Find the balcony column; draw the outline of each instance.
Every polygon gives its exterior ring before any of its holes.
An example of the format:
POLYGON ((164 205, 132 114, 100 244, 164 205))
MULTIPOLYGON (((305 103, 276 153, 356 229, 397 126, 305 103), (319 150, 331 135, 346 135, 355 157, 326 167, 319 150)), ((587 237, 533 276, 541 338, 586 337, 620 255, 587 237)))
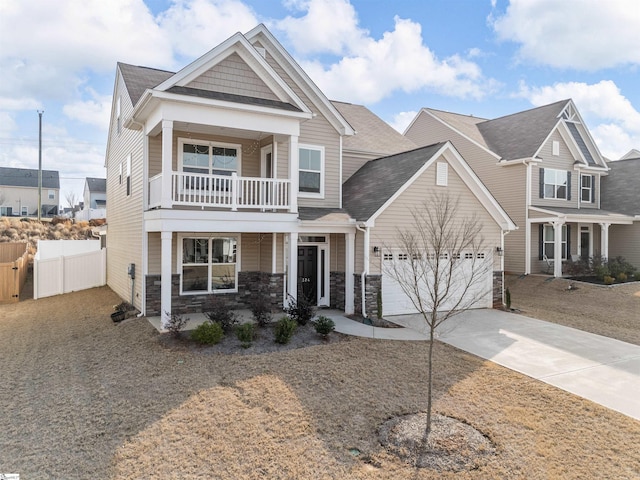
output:
POLYGON ((561 221, 553 221, 554 233, 554 277, 562 277, 562 228, 565 222, 561 221))
POLYGON ((297 300, 298 280, 298 273, 297 269, 298 263, 298 235, 295 231, 289 234, 288 250, 287 283, 288 298, 286 299, 287 303, 290 299, 297 300))
POLYGON ((172 305, 171 306, 172 290, 172 270, 171 266, 172 252, 172 231, 162 231, 161 234, 161 323, 163 330, 167 327, 170 317, 172 305))
POLYGON ((355 262, 355 232, 345 234, 345 310, 345 314, 354 314, 354 284, 355 262))
POLYGON ((609 223, 600 223, 601 231, 601 239, 600 244, 601 242, 600 252, 601 256, 605 259, 609 259, 609 250, 608 252, 609 244, 609 236, 608 231, 611 224, 609 223))
POLYGON ((172 154, 173 132, 173 121, 169 120, 162 120, 162 180, 161 185, 162 189, 161 198, 161 208, 166 209, 170 209, 172 206, 172 154))
POLYGON ((298 213, 298 201, 299 179, 299 157, 298 136, 291 135, 289 138, 289 166, 288 164, 290 183, 290 213, 298 213))

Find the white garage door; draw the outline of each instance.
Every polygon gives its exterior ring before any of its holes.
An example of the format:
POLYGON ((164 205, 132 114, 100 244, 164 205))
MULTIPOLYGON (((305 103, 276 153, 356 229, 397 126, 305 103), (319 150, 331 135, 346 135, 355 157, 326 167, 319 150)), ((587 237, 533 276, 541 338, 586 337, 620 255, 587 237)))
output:
MULTIPOLYGON (((492 308, 493 298, 492 251, 473 254, 471 253, 463 254, 461 259, 457 261, 453 283, 453 293, 449 295, 448 300, 440 309, 445 311, 451 309, 463 295, 466 302, 471 302, 476 299, 471 308, 492 308), (471 273, 474 268, 480 275, 473 282, 472 287, 464 294, 471 273), (475 259, 469 257, 475 255, 475 259)), ((418 313, 415 306, 401 288, 399 283, 387 273, 394 266, 400 269, 405 268, 409 260, 407 254, 395 252, 385 254, 383 260, 382 289, 383 311, 384 316, 418 313)))

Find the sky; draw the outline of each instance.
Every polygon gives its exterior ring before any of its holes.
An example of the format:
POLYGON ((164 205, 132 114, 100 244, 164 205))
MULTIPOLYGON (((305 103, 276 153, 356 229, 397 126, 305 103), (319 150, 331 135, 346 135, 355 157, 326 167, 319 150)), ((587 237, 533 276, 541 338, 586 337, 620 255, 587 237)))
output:
POLYGON ((422 106, 492 119, 572 97, 603 155, 616 160, 633 148, 640 149, 640 10, 634 0, 267 0, 0 0, 0 166, 38 168, 38 111, 42 111, 42 168, 60 171, 62 207, 66 207, 69 194, 81 198, 85 177, 105 177, 104 160, 116 65, 116 61, 177 71, 238 31, 244 33, 263 22, 330 99, 365 105, 401 133, 422 106))

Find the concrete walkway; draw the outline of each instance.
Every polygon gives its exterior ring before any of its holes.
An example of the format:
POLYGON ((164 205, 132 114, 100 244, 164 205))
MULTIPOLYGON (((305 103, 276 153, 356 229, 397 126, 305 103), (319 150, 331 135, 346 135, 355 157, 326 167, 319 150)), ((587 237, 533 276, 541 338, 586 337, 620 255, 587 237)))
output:
MULTIPOLYGON (((519 315, 495 310, 470 310, 452 318, 437 331, 438 339, 453 346, 569 392, 636 419, 640 421, 640 346, 627 343, 606 337, 519 315)), ((421 318, 416 315, 401 315, 386 319, 407 327, 420 335, 421 318)))

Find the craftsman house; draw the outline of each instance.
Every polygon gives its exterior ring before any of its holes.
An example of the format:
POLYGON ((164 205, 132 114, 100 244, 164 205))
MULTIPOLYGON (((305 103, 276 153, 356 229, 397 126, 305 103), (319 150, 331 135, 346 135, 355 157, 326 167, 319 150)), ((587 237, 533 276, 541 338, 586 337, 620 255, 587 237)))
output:
MULTIPOLYGON (((383 300, 399 306, 402 302, 385 295, 380 262, 401 257, 381 256, 377 240, 387 239, 395 222, 431 188, 450 190, 483 218, 491 245, 485 254, 492 267, 483 285, 487 293, 478 307, 492 306, 494 279, 501 285, 502 257, 493 253, 501 249, 503 235, 515 227, 450 142, 420 149, 362 106, 329 101, 263 24, 244 34, 238 33, 176 73, 121 63, 117 65, 106 159, 108 215, 108 283, 122 298, 129 299, 147 316, 160 316, 165 325, 170 312, 199 311, 209 295, 221 295, 239 305, 246 305, 259 287, 267 291, 275 308, 302 294, 319 306, 331 306, 352 314, 375 315, 376 299, 381 289, 383 300), (445 182, 435 176, 450 164, 445 182)), ((405 312, 402 308, 384 310, 386 314, 405 312)), ((500 287, 496 299, 501 302, 500 287)))
POLYGON ((572 100, 564 100, 559 102, 491 120, 425 108, 420 111, 403 134, 420 146, 449 139, 520 229, 505 237, 505 270, 516 273, 551 273, 557 277, 562 275, 562 261, 596 255, 609 256, 610 226, 631 225, 633 218, 604 208, 601 202, 601 186, 610 169, 599 151, 572 100))

